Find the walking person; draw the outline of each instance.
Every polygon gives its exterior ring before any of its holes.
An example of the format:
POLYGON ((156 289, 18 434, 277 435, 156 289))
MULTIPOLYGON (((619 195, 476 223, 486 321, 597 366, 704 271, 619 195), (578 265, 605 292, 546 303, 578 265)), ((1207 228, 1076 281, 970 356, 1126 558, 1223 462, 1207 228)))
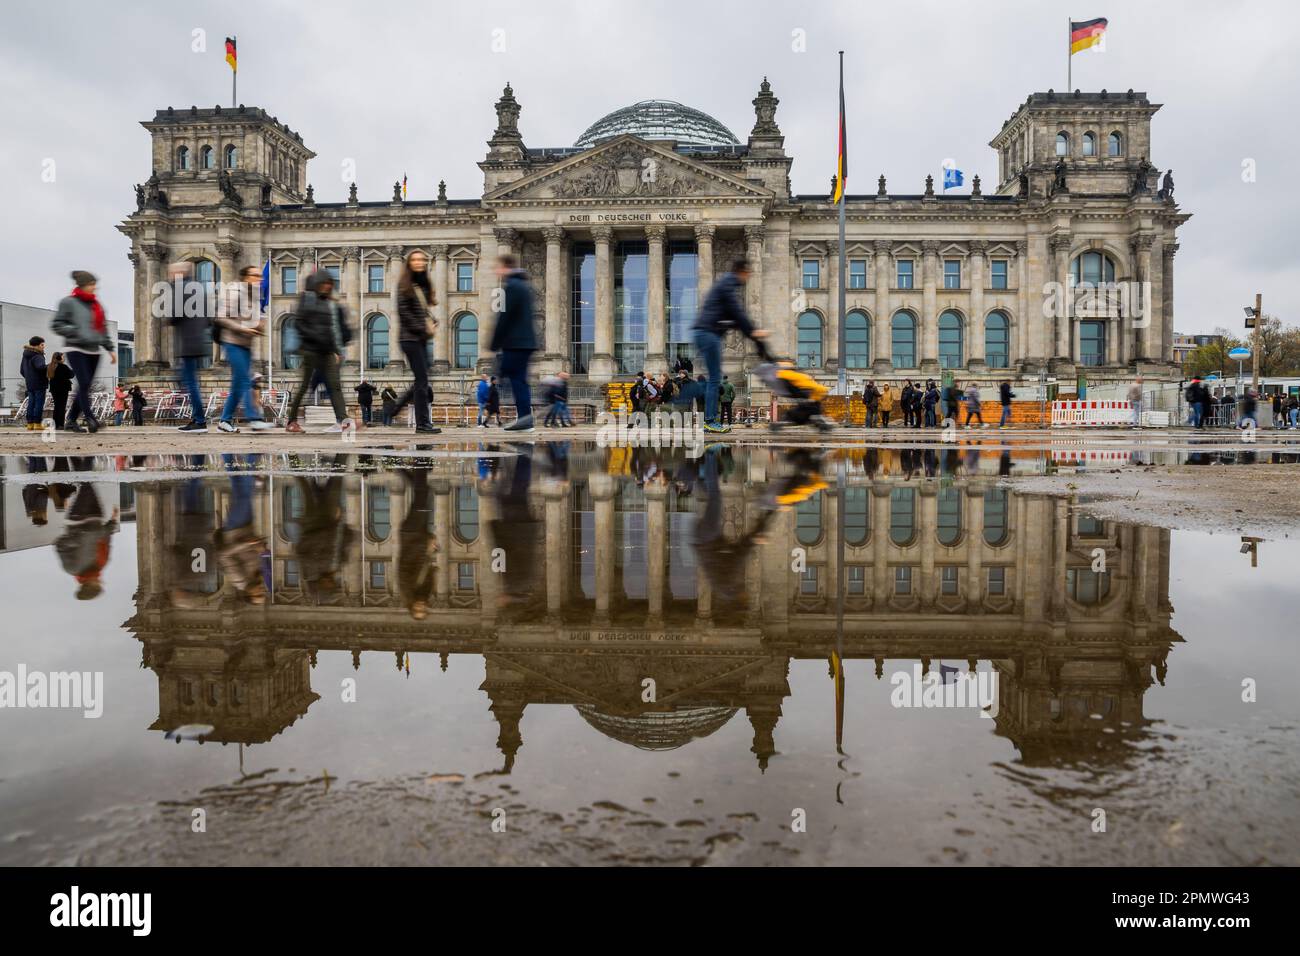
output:
POLYGON ((77 383, 77 392, 67 430, 77 432, 86 430, 92 433, 98 431, 99 425, 92 412, 91 399, 92 384, 99 363, 101 350, 107 351, 111 363, 116 364, 117 359, 113 342, 108 330, 105 312, 95 294, 97 286, 96 277, 88 271, 78 270, 71 273, 75 286, 71 294, 61 300, 51 324, 52 330, 64 338, 66 356, 77 383), (79 416, 85 419, 85 429, 77 425, 76 421, 79 416))
POLYGON ((1252 428, 1259 429, 1257 414, 1258 400, 1257 394, 1253 388, 1247 387, 1243 396, 1241 415, 1236 427, 1246 428, 1246 422, 1250 421, 1252 428))
POLYGON ((27 390, 26 407, 26 429, 30 431, 38 431, 42 429, 44 405, 49 382, 45 357, 45 340, 40 336, 32 336, 23 348, 20 364, 20 375, 27 390))
POLYGON ((1131 427, 1135 429, 1140 428, 1143 402, 1143 378, 1138 376, 1128 390, 1127 397, 1132 409, 1132 416, 1131 427))
POLYGON ((758 344, 762 352, 766 351, 761 342, 769 333, 753 326, 744 305, 744 287, 752 273, 750 263, 744 259, 737 259, 732 265, 730 271, 715 282, 706 295, 693 328, 696 350, 706 367, 707 375, 704 393, 704 431, 722 433, 730 431, 730 427, 719 422, 719 398, 722 380, 722 361, 723 339, 727 332, 735 330, 758 344))
POLYGON ((255 398, 252 388, 252 341, 265 334, 265 325, 260 306, 261 271, 251 264, 241 271, 240 281, 223 296, 215 322, 223 351, 231 372, 231 384, 217 427, 222 432, 235 433, 239 431, 233 420, 242 402, 251 431, 264 431, 275 427, 263 419, 260 401, 255 398))
POLYGON ((409 404, 413 404, 415 413, 415 432, 425 434, 441 433, 441 429, 433 426, 431 421, 428 352, 428 343, 435 331, 436 325, 431 313, 436 300, 428 270, 428 258, 424 252, 416 250, 408 254, 399 278, 397 294, 397 308, 399 320, 399 343, 413 376, 413 383, 398 400, 392 413, 395 417, 409 404))
POLYGON ((330 433, 348 432, 354 427, 346 412, 339 376, 341 357, 352 336, 347 320, 345 307, 334 298, 334 280, 328 271, 319 268, 307 278, 304 291, 300 297, 295 318, 295 326, 299 335, 302 360, 302 377, 288 409, 286 432, 301 433, 303 429, 296 419, 301 404, 314 378, 320 376, 328 393, 336 418, 336 423, 325 430, 330 433))
POLYGON ((1198 428, 1203 427, 1201 421, 1201 411, 1202 407, 1200 393, 1201 386, 1199 377, 1194 377, 1185 390, 1184 398, 1188 405, 1189 418, 1188 423, 1191 427, 1198 428))
POLYGON ((495 417, 497 426, 502 426, 500 415, 500 390, 496 376, 491 376, 488 383, 488 389, 486 403, 486 414, 485 425, 491 423, 492 418, 495 417))
POLYGON ((102 573, 109 560, 111 537, 119 529, 119 508, 115 506, 107 519, 93 483, 83 482, 77 488, 76 495, 66 513, 63 533, 55 543, 55 549, 64 571, 73 576, 78 586, 75 597, 79 600, 91 600, 103 591, 102 573))
POLYGON ((889 420, 897 405, 897 399, 892 390, 892 386, 886 382, 881 389, 878 403, 881 419, 881 427, 887 429, 889 426, 889 420))
POLYGON ((487 404, 490 387, 487 373, 481 373, 475 388, 475 399, 477 407, 477 413, 476 426, 485 428, 487 423, 487 404))
POLYGON ((1289 429, 1294 430, 1300 422, 1300 396, 1294 393, 1287 398, 1285 406, 1289 429))
POLYGON ((970 428, 974 419, 978 419, 982 428, 988 428, 987 424, 982 417, 980 391, 977 383, 972 380, 967 389, 965 395, 967 406, 967 411, 965 423, 965 427, 970 428))
POLYGON ((372 423, 372 408, 374 396, 376 392, 376 388, 363 377, 359 385, 355 387, 363 424, 368 425, 372 423))
POLYGON ((114 385, 113 405, 114 419, 114 425, 119 427, 122 423, 125 415, 127 394, 120 382, 114 385))
POLYGON ((180 384, 188 395, 191 408, 191 420, 177 429, 183 432, 206 432, 208 425, 200 388, 199 370, 204 360, 212 355, 211 328, 212 308, 210 290, 193 281, 193 264, 187 261, 179 261, 168 266, 169 295, 164 299, 165 315, 168 325, 174 329, 175 354, 180 360, 180 384))
POLYGON ((380 393, 382 419, 382 423, 385 427, 392 425, 393 419, 393 413, 398 397, 394 388, 389 384, 385 384, 380 393))
POLYGON ((1009 380, 1003 380, 999 385, 999 399, 1001 407, 1001 415, 998 427, 1001 429, 1006 427, 1011 418, 1012 406, 1012 401, 1016 395, 1011 388, 1011 384, 1009 380))
POLYGON ((720 421, 727 426, 733 425, 733 408, 735 397, 735 389, 728 376, 724 375, 720 391, 721 415, 720 421))
POLYGON ((131 406, 132 421, 135 427, 142 427, 144 423, 143 418, 144 411, 146 404, 146 397, 138 384, 135 384, 130 390, 129 395, 131 406))
POLYGON ((545 427, 571 427, 573 423, 567 406, 568 394, 568 373, 561 371, 556 375, 547 379, 544 384, 546 388, 546 396, 550 404, 548 411, 543 423, 545 427))
POLYGON ((47 374, 49 389, 53 403, 53 416, 55 429, 61 430, 65 429, 68 398, 75 378, 62 352, 55 352, 47 366, 47 374))
POLYGON ((939 400, 939 392, 934 380, 928 380, 922 398, 924 413, 924 426, 932 428, 937 426, 936 406, 939 400))
POLYGON ((503 289, 502 309, 498 315, 489 348, 498 354, 498 369, 501 377, 510 381, 517 412, 516 420, 504 430, 530 432, 534 430, 530 393, 527 377, 530 360, 537 346, 534 322, 533 290, 525 272, 519 268, 517 258, 509 253, 497 258, 496 273, 503 289))
POLYGON ((865 409, 865 428, 876 428, 881 392, 875 385, 874 380, 869 380, 864 389, 863 398, 865 409))

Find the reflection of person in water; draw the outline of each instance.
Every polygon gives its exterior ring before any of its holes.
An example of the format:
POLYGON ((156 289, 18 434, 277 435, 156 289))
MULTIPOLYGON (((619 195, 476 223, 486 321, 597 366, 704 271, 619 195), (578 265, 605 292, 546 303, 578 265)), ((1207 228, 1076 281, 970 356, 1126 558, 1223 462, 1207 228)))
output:
MULTIPOLYGON (((230 503, 225 520, 214 536, 218 562, 224 578, 242 596, 251 604, 260 605, 266 601, 266 588, 262 573, 261 556, 266 546, 266 540, 255 533, 253 526, 252 500, 256 479, 252 474, 231 473, 229 478, 230 488, 230 503)), ((238 459, 231 455, 223 455, 223 461, 229 471, 238 459)))
POLYGON ((212 513, 205 498, 202 480, 196 477, 180 483, 178 487, 180 501, 175 513, 175 542, 172 549, 172 566, 174 587, 170 591, 173 606, 183 608, 201 607, 217 589, 218 583, 216 564, 209 565, 208 558, 213 539, 212 513))
POLYGON ((118 530, 119 509, 114 507, 110 518, 105 518, 104 511, 95 488, 88 482, 82 482, 67 512, 64 532, 56 542, 55 547, 64 570, 75 578, 78 584, 77 600, 88 600, 97 597, 103 590, 101 575, 109 559, 111 535, 118 530))
POLYGON ((723 528, 723 503, 719 480, 720 446, 714 445, 706 449, 699 470, 699 484, 705 498, 705 507, 696 519, 693 530, 693 542, 699 566, 704 570, 712 590, 715 616, 742 609, 746 598, 746 562, 752 549, 765 540, 765 530, 775 511, 765 508, 753 529, 733 541, 726 539, 723 528))
POLYGON ((533 445, 520 445, 513 448, 519 453, 504 467, 500 482, 508 482, 499 493, 499 514, 488 523, 491 570, 500 572, 502 607, 512 607, 518 616, 523 617, 528 608, 546 599, 541 575, 545 572, 537 564, 537 555, 542 554, 543 523, 531 515, 528 494, 531 478, 533 445), (505 567, 497 563, 499 557, 505 567))
POLYGON ((402 475, 411 491, 411 496, 398 535, 397 581, 400 599, 412 618, 418 621, 426 618, 434 581, 434 556, 438 549, 437 537, 429 531, 430 503, 427 471, 418 467, 403 469, 402 475))
MULTIPOLYGON (((36 527, 44 526, 49 522, 47 517, 50 489, 48 485, 40 483, 23 485, 22 494, 26 515, 36 527)), ((44 456, 28 456, 25 463, 27 472, 33 474, 47 472, 47 464, 44 456)))
POLYGON ((318 603, 334 597, 339 587, 336 577, 354 532, 344 521, 343 477, 337 473, 323 480, 309 477, 298 478, 303 495, 304 509, 300 524, 301 532, 296 549, 302 574, 303 590, 318 603))

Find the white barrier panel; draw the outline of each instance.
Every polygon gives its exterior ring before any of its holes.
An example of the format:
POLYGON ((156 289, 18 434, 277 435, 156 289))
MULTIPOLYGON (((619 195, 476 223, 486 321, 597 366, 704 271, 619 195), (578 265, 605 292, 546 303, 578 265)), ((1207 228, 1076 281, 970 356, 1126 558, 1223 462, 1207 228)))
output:
POLYGON ((1097 463, 1129 463, 1132 454, 1128 451, 1052 449, 1050 453, 1051 460, 1058 464, 1097 463))
POLYGON ((1130 424, 1132 420, 1132 407, 1128 401, 1082 401, 1056 401, 1052 403, 1051 421, 1052 425, 1101 426, 1130 424))

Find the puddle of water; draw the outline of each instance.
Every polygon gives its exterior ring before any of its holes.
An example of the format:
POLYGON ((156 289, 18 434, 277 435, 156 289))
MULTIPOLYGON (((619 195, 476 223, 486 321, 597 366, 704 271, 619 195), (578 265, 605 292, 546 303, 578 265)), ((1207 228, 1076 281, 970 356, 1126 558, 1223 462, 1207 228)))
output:
POLYGON ((0 680, 74 672, 103 676, 94 706, 0 708, 0 863, 697 863, 1210 864, 1298 862, 1295 656, 1290 619, 1297 543, 1264 541, 1246 556, 1238 539, 1094 520, 1062 499, 1018 493, 999 477, 1117 463, 1000 448, 856 449, 838 460, 816 450, 711 446, 695 459, 680 451, 556 443, 492 447, 487 454, 232 456, 4 460, 2 577, 8 623, 0 642, 0 680))

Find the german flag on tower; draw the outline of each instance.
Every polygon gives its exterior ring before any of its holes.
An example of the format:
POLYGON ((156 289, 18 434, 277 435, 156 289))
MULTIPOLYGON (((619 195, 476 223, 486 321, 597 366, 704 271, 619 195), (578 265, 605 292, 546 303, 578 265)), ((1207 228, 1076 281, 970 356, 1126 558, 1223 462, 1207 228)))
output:
POLYGON ((1096 18, 1091 20, 1080 22, 1071 21, 1070 28, 1070 55, 1074 54, 1102 43, 1108 23, 1108 18, 1096 18))
POLYGON ((843 72, 843 58, 841 53, 840 60, 839 108, 838 146, 837 169, 835 183, 835 191, 831 202, 838 204, 842 199, 845 193, 847 177, 847 156, 846 123, 843 72))

